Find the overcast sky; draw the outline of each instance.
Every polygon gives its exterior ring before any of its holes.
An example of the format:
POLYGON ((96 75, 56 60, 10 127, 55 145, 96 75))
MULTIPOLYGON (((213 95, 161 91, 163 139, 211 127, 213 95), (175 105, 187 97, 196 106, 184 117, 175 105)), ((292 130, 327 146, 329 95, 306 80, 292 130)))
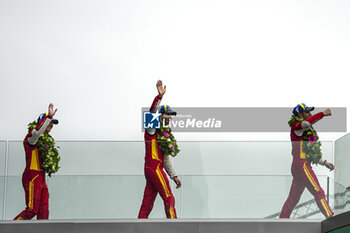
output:
MULTIPOLYGON (((141 125, 141 107, 148 107, 157 93, 155 85, 157 79, 162 79, 168 88, 163 103, 179 107, 292 107, 301 102, 315 106, 350 107, 348 82, 350 75, 350 1, 304 1, 256 0, 227 1, 155 0, 140 1, 130 0, 117 1, 69 0, 62 1, 44 0, 5 0, 0 2, 0 101, 1 105, 0 124, 0 140, 22 140, 26 133, 26 125, 47 109, 48 103, 53 102, 58 108, 57 117, 61 123, 51 132, 57 140, 142 140, 141 125)), ((178 140, 289 140, 289 133, 256 134, 248 133, 177 133, 178 140)), ((323 133, 320 139, 335 140, 346 133, 323 133)))

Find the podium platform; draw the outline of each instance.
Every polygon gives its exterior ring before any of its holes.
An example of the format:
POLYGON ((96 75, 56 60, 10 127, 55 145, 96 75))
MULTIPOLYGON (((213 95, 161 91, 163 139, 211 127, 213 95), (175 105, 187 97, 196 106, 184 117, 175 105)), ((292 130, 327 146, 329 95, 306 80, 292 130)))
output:
POLYGON ((112 219, 108 220, 44 220, 39 221, 35 220, 27 221, 4 221, 0 223, 0 233, 24 233, 22 232, 30 233, 93 233, 136 233, 230 233, 234 232, 241 233, 296 233, 321 233, 321 219, 317 220, 308 220, 290 219, 286 220, 274 219, 221 219, 194 219, 182 220, 184 219, 170 220, 161 219, 157 220, 152 219, 144 220, 115 220, 112 219))
POLYGON ((340 214, 326 220, 322 221, 322 233, 345 233, 350 232, 350 212, 347 212, 340 214))

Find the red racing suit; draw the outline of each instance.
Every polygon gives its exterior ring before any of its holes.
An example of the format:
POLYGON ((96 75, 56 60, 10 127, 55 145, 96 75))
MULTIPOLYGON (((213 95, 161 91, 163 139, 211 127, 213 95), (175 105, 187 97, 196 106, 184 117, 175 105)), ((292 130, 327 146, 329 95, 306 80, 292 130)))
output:
MULTIPOLYGON (((306 187, 314 197, 319 208, 325 217, 329 217, 334 214, 325 198, 325 194, 319 183, 317 178, 311 166, 310 161, 307 160, 306 155, 302 148, 303 146, 303 142, 304 132, 310 128, 316 122, 324 117, 323 112, 319 112, 303 121, 294 123, 291 127, 291 134, 292 150, 293 160, 291 168, 291 172, 293 176, 293 180, 288 198, 285 203, 280 214, 280 218, 289 218, 294 208, 298 202, 305 188, 306 187)), ((322 159, 319 164, 324 165, 324 161, 322 159)))
MULTIPOLYGON (((144 137, 145 141, 145 161, 144 172, 146 180, 146 184, 142 204, 139 213, 138 218, 148 218, 149 215, 153 207, 155 199, 158 193, 159 193, 164 203, 165 211, 167 218, 177 218, 175 207, 175 200, 170 187, 168 178, 163 169, 165 168, 170 177, 173 178, 175 177, 175 173, 171 165, 168 155, 164 155, 157 141, 158 130, 150 129, 145 131, 144 137)), ((155 111, 161 100, 161 96, 156 96, 149 111, 155 111)))
POLYGON ((49 194, 47 186, 45 180, 45 173, 42 169, 42 162, 38 148, 37 143, 40 136, 44 131, 51 121, 52 117, 48 115, 42 120, 39 123, 35 129, 27 134, 23 142, 24 147, 26 156, 26 166, 22 176, 22 183, 25 193, 26 209, 22 211, 19 215, 14 218, 14 220, 27 220, 32 219, 36 214, 38 219, 48 219, 49 215, 49 194))

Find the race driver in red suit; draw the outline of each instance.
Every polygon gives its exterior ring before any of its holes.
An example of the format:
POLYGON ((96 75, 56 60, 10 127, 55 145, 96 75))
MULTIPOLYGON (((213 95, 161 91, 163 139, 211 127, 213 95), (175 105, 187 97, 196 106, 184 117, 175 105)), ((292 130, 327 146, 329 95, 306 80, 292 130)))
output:
MULTIPOLYGON (((331 116, 331 110, 327 108, 324 112, 320 112, 314 115, 311 115, 310 111, 314 110, 314 107, 308 107, 304 104, 298 104, 293 110, 293 115, 306 119, 300 122, 295 122, 291 127, 291 131, 290 135, 292 143, 292 150, 293 160, 291 168, 293 179, 289 195, 284 205, 280 214, 280 218, 289 218, 294 208, 298 202, 305 188, 306 187, 314 197, 319 208, 326 218, 330 217, 334 214, 325 198, 325 194, 319 183, 317 178, 311 166, 310 161, 307 160, 306 155, 302 148, 304 132, 308 130, 312 125, 325 116, 331 116)), ((335 169, 333 164, 321 159, 319 162, 320 165, 324 165, 331 170, 335 169)))
POLYGON ((42 169, 42 163, 39 152, 37 143, 41 134, 45 131, 49 133, 53 127, 53 124, 58 124, 58 120, 53 118, 58 109, 54 109, 54 105, 51 103, 49 106, 49 112, 40 115, 37 121, 38 124, 35 129, 28 133, 25 138, 23 142, 24 147, 26 155, 26 166, 22 176, 22 183, 25 193, 26 209, 22 211, 19 215, 14 218, 14 220, 27 220, 32 219, 36 214, 38 219, 48 219, 49 215, 49 194, 47 186, 45 180, 45 173, 42 169))
MULTIPOLYGON (((138 218, 148 218, 149 215, 153 207, 156 196, 159 193, 164 203, 165 211, 167 218, 177 218, 175 207, 175 200, 170 187, 168 178, 163 169, 164 168, 170 177, 176 184, 176 188, 181 188, 181 183, 176 175, 171 163, 169 156, 163 153, 157 141, 158 129, 147 129, 144 134, 146 154, 145 155, 145 162, 144 171, 146 182, 142 204, 139 213, 138 218)), ((158 91, 158 95, 155 98, 149 110, 152 112, 156 111, 166 90, 166 86, 163 87, 161 80, 158 80, 156 86, 158 91)), ((176 115, 176 113, 171 110, 170 106, 165 105, 160 107, 161 121, 168 125, 172 115, 176 115)))

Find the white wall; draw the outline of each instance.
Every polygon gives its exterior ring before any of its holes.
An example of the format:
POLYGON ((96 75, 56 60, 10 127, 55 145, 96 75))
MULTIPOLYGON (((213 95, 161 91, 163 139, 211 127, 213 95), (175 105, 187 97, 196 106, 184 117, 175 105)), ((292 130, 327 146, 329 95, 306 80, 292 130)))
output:
MULTIPOLYGON (((140 131, 141 106, 149 106, 156 94, 155 81, 161 78, 168 87, 164 102, 174 106, 225 106, 260 106, 294 106, 300 102, 320 106, 331 106, 349 107, 347 82, 350 72, 348 68, 350 47, 350 1, 272 1, 199 1, 179 0, 117 1, 67 0, 63 1, 41 0, 32 1, 18 0, 0 1, 0 102, 1 106, 0 123, 0 139, 22 139, 26 132, 26 124, 46 110, 49 102, 53 102, 59 109, 57 116, 62 123, 53 130, 54 137, 63 140, 143 140, 140 131)), ((178 133, 178 140, 289 140, 289 134, 204 134, 178 133)), ((341 134, 320 134, 323 140, 337 139, 341 134)))

